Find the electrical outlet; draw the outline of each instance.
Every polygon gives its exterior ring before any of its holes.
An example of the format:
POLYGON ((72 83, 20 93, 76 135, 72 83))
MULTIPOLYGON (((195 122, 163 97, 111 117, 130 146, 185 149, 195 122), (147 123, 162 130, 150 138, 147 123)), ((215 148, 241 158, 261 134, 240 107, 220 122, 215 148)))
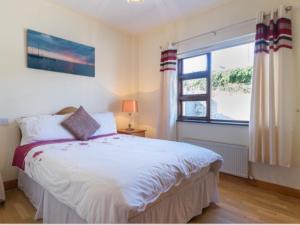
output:
POLYGON ((8 125, 9 123, 8 118, 0 118, 0 125, 8 125))

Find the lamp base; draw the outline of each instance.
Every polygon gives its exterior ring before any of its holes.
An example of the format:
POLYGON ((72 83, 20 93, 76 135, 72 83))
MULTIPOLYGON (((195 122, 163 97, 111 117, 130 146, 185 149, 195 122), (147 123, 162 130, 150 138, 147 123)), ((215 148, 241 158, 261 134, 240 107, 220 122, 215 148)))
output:
POLYGON ((125 129, 128 131, 134 131, 134 128, 132 128, 131 119, 130 121, 127 128, 125 129))

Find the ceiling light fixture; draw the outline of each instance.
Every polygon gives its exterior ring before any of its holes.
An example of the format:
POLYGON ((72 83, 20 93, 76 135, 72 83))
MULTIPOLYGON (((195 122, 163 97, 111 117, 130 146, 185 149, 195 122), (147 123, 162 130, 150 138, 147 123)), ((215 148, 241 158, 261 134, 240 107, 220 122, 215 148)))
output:
POLYGON ((145 1, 143 0, 127 0, 128 3, 143 3, 145 1))

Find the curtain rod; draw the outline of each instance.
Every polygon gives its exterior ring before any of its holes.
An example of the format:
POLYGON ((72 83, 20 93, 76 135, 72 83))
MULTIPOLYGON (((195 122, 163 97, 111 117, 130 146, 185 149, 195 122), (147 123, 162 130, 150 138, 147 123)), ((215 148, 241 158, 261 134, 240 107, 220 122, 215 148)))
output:
MULTIPOLYGON (((203 33, 193 36, 190 37, 176 42, 172 42, 173 47, 174 46, 184 42, 186 42, 197 38, 211 34, 216 35, 217 32, 228 29, 228 28, 239 25, 250 22, 254 21, 258 18, 251 18, 237 23, 222 27, 218 29, 203 33)), ((292 10, 292 6, 289 6, 285 7, 285 9, 287 12, 292 10)), ((267 14, 265 15, 267 16, 271 15, 269 14, 271 13, 267 14)))

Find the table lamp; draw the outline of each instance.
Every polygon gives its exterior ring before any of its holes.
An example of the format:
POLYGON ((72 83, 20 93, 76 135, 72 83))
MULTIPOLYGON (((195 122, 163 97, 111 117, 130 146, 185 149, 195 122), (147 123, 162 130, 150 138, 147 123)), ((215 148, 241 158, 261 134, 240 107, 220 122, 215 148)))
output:
POLYGON ((129 121, 128 128, 125 130, 131 131, 135 130, 133 129, 131 124, 132 122, 132 113, 138 112, 138 105, 136 100, 123 100, 122 105, 122 112, 126 112, 128 113, 130 118, 129 121))

